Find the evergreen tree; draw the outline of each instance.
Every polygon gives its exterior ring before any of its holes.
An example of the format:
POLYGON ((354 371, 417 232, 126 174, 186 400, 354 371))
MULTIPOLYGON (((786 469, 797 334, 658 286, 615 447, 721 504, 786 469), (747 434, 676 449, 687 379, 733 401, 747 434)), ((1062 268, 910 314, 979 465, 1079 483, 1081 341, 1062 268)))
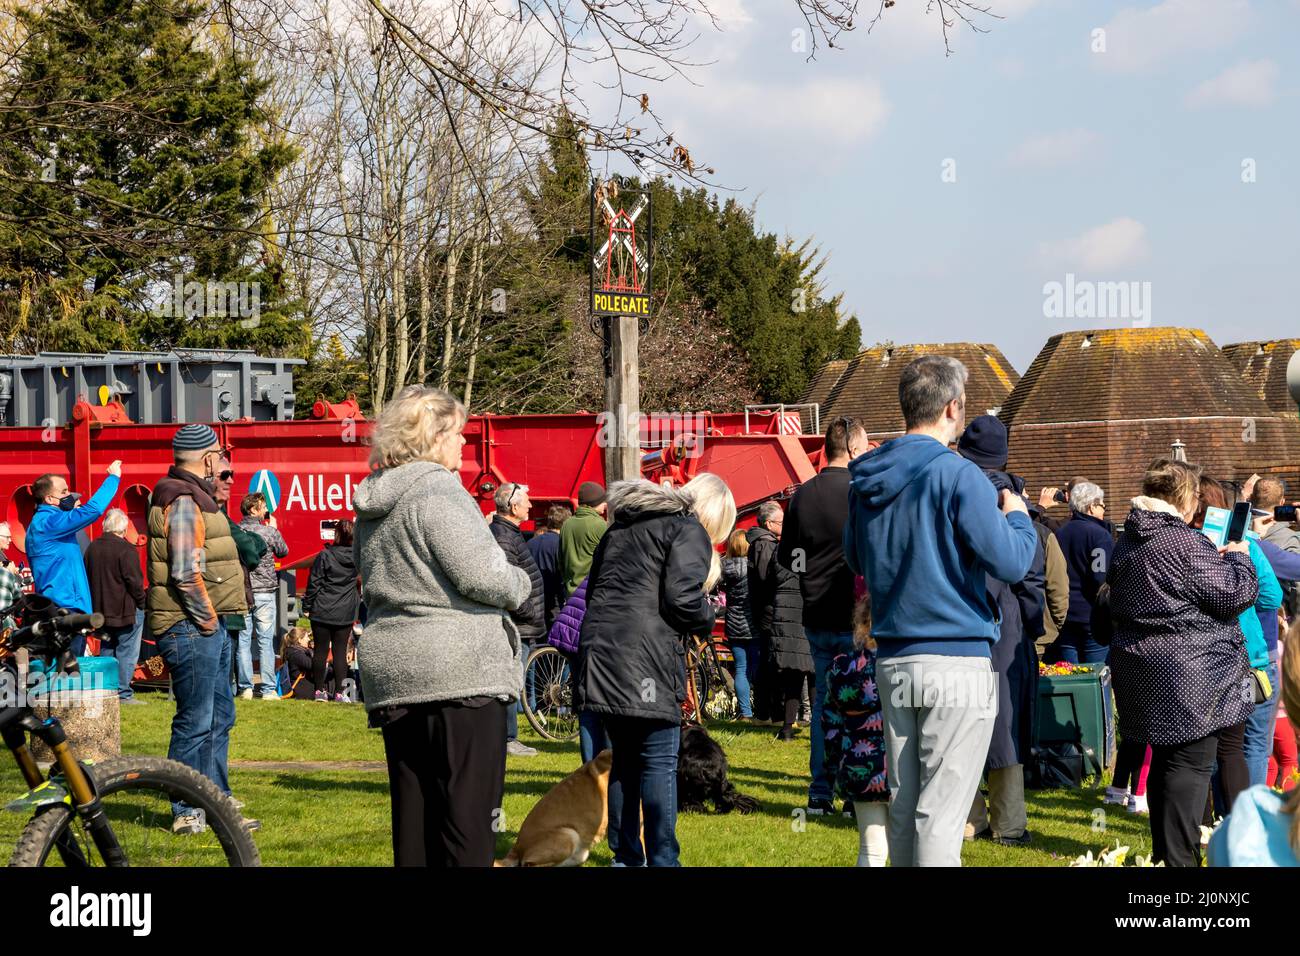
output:
POLYGON ((277 250, 259 227, 266 190, 293 159, 294 148, 277 137, 258 135, 270 126, 259 101, 267 86, 249 62, 229 52, 199 3, 188 0, 62 0, 17 9, 27 35, 14 73, 3 83, 4 106, 0 108, 0 312, 13 318, 13 337, 35 347, 86 350, 131 347, 247 347, 280 354, 304 354, 310 340, 297 303, 287 300, 277 250), (169 308, 177 279, 206 286, 190 303, 203 303, 197 314, 169 308), (225 291, 238 290, 246 309, 232 314, 225 291))

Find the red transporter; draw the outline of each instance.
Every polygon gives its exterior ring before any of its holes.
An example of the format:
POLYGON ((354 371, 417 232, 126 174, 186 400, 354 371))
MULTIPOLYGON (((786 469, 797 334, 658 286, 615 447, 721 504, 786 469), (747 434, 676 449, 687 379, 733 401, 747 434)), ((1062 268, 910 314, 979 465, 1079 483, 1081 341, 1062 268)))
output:
MULTIPOLYGON (((368 439, 372 426, 352 400, 337 404, 317 401, 310 420, 273 422, 244 420, 212 423, 233 464, 237 476, 229 510, 237 519, 240 500, 252 490, 266 494, 290 551, 279 567, 288 572, 282 621, 295 615, 308 570, 338 519, 352 517, 352 492, 368 472, 368 439)), ((30 484, 43 472, 67 475, 70 487, 87 497, 96 489, 112 459, 123 461, 121 488, 112 506, 125 510, 131 522, 125 537, 142 548, 150 492, 172 463, 171 441, 178 425, 132 424, 120 404, 93 406, 83 399, 74 406, 72 422, 57 428, 0 427, 0 520, 8 520, 14 535, 8 557, 25 564, 25 528, 35 508, 30 484)), ((723 414, 647 415, 640 422, 644 477, 681 484, 703 471, 718 473, 733 490, 742 527, 751 525, 760 502, 786 498, 819 467, 822 436, 802 434, 798 412, 781 407, 723 414)), ((486 514, 493 510, 493 494, 504 481, 528 484, 535 516, 554 503, 576 504, 577 489, 585 480, 605 484, 603 457, 605 431, 597 414, 471 416, 466 426, 461 480, 486 514)), ((102 532, 98 523, 88 531, 92 539, 102 532)))

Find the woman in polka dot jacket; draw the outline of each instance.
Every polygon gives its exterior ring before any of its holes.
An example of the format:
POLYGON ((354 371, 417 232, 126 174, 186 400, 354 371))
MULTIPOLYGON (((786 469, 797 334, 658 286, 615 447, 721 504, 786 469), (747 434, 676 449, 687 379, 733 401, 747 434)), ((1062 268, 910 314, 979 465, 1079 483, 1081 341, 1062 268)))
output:
POLYGON ((1199 467, 1161 458, 1149 467, 1112 556, 1109 578, 1114 632, 1110 653, 1121 735, 1147 741, 1154 752, 1147 786, 1154 861, 1171 866, 1200 865, 1199 825, 1206 802, 1219 731, 1242 723, 1254 708, 1250 669, 1238 616, 1257 601, 1258 581, 1246 544, 1239 542, 1221 550, 1188 524, 1198 508, 1199 467))

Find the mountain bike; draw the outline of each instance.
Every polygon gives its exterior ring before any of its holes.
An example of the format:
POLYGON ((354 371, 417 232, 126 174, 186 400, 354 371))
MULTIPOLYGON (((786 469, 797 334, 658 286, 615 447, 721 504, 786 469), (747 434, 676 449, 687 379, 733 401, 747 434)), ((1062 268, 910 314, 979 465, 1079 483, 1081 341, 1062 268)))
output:
POLYGON ((6 806, 9 811, 32 814, 10 859, 10 866, 258 866, 261 859, 236 803, 206 777, 177 762, 157 757, 121 756, 93 764, 78 760, 57 717, 38 717, 16 659, 22 650, 45 661, 47 676, 76 674, 76 659, 67 653, 74 638, 102 627, 103 615, 71 613, 39 595, 27 595, 15 606, 0 611, 0 621, 9 615, 21 616, 21 627, 0 633, 0 676, 9 687, 0 703, 0 734, 13 755, 30 792, 6 806), (173 803, 183 804, 196 810, 207 827, 200 833, 172 833, 173 803), (28 745, 28 735, 43 742, 55 758, 47 780, 28 745))

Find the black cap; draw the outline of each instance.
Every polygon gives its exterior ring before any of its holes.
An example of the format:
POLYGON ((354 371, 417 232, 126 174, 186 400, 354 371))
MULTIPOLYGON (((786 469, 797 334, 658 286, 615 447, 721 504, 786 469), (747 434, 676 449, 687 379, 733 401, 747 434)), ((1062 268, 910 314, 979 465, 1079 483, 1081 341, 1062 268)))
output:
POLYGON ((973 419, 959 438, 957 448, 960 455, 983 468, 1001 469, 1006 465, 1009 456, 1008 445, 1008 435, 1006 427, 995 415, 982 415, 973 419))
POLYGON ((595 507, 605 501, 605 490, 599 483, 589 481, 581 484, 578 490, 578 505, 583 506, 595 507))

